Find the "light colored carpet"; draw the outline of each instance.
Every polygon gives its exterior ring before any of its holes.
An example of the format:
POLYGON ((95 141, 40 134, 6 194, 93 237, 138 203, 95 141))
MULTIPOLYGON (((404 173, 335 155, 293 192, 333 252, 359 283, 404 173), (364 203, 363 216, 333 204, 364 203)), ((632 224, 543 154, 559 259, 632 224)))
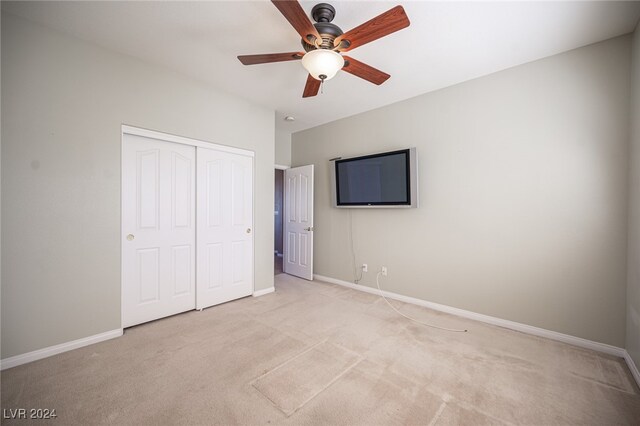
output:
POLYGON ((56 408, 58 417, 54 424, 273 424, 321 424, 342 425, 411 424, 451 425, 508 424, 547 425, 561 424, 626 425, 640 424, 640 393, 622 359, 392 301, 404 312, 424 320, 436 321, 443 326, 469 328, 469 334, 450 333, 414 324, 397 315, 376 296, 325 283, 304 281, 284 274, 276 276, 276 293, 232 302, 200 312, 195 311, 128 329, 123 337, 59 355, 2 372, 2 408, 56 408))

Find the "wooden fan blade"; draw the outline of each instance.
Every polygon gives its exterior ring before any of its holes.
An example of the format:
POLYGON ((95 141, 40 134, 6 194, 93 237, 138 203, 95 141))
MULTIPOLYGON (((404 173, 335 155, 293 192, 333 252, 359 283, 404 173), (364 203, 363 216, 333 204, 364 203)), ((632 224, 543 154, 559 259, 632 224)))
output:
POLYGON ((315 96, 317 95, 320 88, 321 82, 322 81, 317 80, 314 78, 309 74, 307 80, 303 93, 303 98, 315 96))
POLYGON ((266 63, 280 62, 294 60, 300 60, 304 54, 300 52, 289 52, 287 53, 261 54, 251 55, 243 55, 237 57, 243 65, 250 65, 266 63))
POLYGON ((284 16, 300 35, 304 41, 311 45, 314 45, 314 39, 321 41, 321 37, 317 30, 299 3, 294 0, 272 0, 272 2, 275 6, 284 16))
POLYGON ((373 67, 347 56, 343 56, 347 64, 341 69, 347 72, 370 82, 374 84, 379 85, 385 82, 391 76, 373 67))
POLYGON ((365 44, 400 30, 409 26, 410 22, 402 6, 396 6, 388 11, 343 34, 334 40, 334 46, 339 47, 340 51, 348 51, 365 44), (340 46, 342 41, 346 42, 340 46))

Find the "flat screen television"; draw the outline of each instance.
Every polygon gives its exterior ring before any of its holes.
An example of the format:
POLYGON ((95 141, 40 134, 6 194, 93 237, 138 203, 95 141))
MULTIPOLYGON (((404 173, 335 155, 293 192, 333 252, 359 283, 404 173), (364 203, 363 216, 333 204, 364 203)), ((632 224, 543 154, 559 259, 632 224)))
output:
POLYGON ((332 186, 333 206, 340 208, 418 208, 417 189, 417 157, 415 148, 400 150, 348 158, 340 158, 333 160, 332 186))

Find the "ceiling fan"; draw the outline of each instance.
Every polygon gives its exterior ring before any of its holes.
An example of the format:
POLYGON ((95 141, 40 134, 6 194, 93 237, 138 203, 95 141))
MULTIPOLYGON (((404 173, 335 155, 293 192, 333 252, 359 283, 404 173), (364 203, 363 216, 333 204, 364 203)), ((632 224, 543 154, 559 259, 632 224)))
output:
POLYGON ((335 8, 327 3, 320 3, 313 7, 311 14, 316 23, 312 23, 297 0, 272 0, 272 2, 301 36, 304 52, 294 52, 237 56, 242 64, 249 65, 296 60, 302 60, 302 64, 309 73, 303 93, 303 98, 316 96, 323 82, 332 78, 340 69, 380 86, 390 75, 359 61, 341 54, 370 42, 393 33, 410 25, 410 22, 402 6, 397 6, 345 33, 336 25, 331 22, 335 16, 335 8))

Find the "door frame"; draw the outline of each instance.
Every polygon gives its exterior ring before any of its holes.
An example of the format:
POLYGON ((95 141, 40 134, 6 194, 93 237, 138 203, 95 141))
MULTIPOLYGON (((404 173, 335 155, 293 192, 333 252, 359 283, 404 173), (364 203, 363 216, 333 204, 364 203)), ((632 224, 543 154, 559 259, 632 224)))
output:
MULTIPOLYGON (((122 190, 124 182, 123 178, 124 162, 124 147, 125 135, 131 135, 144 137, 157 140, 210 149, 246 156, 254 158, 252 162, 253 171, 253 180, 252 184, 254 189, 252 196, 253 200, 251 229, 255 229, 255 180, 256 172, 255 151, 209 142, 157 131, 124 124, 121 124, 120 140, 120 242, 120 275, 121 283, 120 287, 121 295, 121 327, 122 329, 123 319, 124 291, 123 292, 124 276, 123 263, 122 261, 124 240, 123 237, 124 233, 122 215, 123 205, 122 190)), ((256 281, 255 272, 255 251, 256 244, 253 243, 253 261, 254 265, 253 272, 253 293, 255 293, 255 285, 256 281)), ((197 248, 197 228, 195 242, 197 248)), ((196 159, 197 157, 197 148, 196 150, 196 159)), ((254 234, 254 242, 255 242, 255 232, 254 234)))

